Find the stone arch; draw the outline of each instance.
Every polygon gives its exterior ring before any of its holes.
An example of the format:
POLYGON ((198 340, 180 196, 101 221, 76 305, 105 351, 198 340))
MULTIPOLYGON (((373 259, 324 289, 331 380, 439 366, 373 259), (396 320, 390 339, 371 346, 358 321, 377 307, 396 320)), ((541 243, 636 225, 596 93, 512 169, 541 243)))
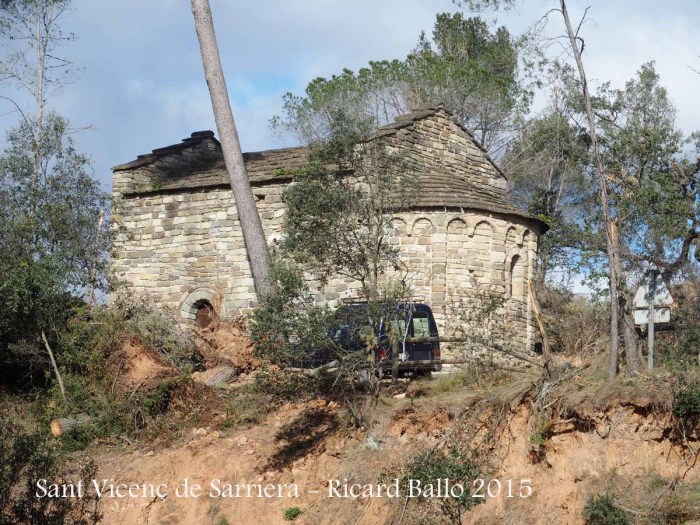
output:
POLYGON ((180 303, 180 313, 183 318, 189 321, 193 322, 197 319, 197 315, 201 308, 205 307, 210 309, 212 316, 219 316, 223 313, 216 311, 215 305, 221 304, 220 294, 211 288, 203 287, 198 287, 188 292, 180 303))
POLYGON ((522 245, 522 237, 518 235, 517 227, 512 226, 508 226, 506 233, 506 246, 522 245))
POLYGON ((470 283, 469 268, 471 257, 469 249, 471 242, 468 236, 468 227, 466 223, 462 218, 457 217, 450 220, 447 226, 447 233, 445 278, 447 289, 452 290, 468 287, 470 283))
POLYGON ((524 301, 526 297, 527 269, 527 261, 518 250, 516 251, 507 259, 506 297, 521 301, 524 301))
POLYGON ((455 217, 448 222, 447 229, 448 234, 452 233, 453 234, 466 234, 468 230, 466 222, 460 217, 455 217))
POLYGON ((433 223, 429 218, 425 217, 418 217, 414 222, 411 229, 410 236, 423 235, 432 235, 435 230, 435 227, 433 223))
POLYGON ((473 269, 473 276, 478 284, 485 286, 489 286, 497 280, 492 259, 494 236, 494 227, 489 221, 481 220, 475 224, 470 242, 470 265, 473 269))
POLYGON ((525 245, 526 241, 529 241, 532 232, 528 228, 524 228, 520 236, 520 240, 519 245, 521 246, 525 245))
POLYGON ((407 236, 407 226, 406 222, 403 218, 399 217, 395 217, 390 220, 391 227, 394 231, 394 236, 407 236))
POLYGON ((477 230, 483 231, 487 227, 490 231, 489 235, 492 236, 495 229, 494 225, 489 221, 485 219, 477 219, 473 226, 468 227, 467 233, 469 237, 473 237, 474 235, 478 233, 477 230))

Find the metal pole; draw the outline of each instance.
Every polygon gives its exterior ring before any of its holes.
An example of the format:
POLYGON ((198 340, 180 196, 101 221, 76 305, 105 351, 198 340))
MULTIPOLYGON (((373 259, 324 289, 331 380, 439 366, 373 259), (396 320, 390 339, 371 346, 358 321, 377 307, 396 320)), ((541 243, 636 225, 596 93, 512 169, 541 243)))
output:
POLYGON ((398 340, 393 341, 391 346, 392 356, 392 385, 398 384, 399 362, 399 354, 400 344, 398 340))
POLYGON ((649 308, 648 331, 648 369, 652 370, 654 366, 654 305, 656 281, 656 270, 651 270, 650 279, 649 308))

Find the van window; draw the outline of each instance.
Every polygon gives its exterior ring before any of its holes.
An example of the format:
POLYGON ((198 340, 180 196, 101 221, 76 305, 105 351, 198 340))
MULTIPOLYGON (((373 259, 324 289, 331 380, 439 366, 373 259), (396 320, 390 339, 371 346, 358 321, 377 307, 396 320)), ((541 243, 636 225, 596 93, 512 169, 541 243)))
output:
POLYGON ((396 319, 391 322, 392 328, 396 333, 399 338, 403 338, 406 333, 406 319, 396 319))
POLYGON ((414 337, 429 337, 430 335, 429 319, 428 318, 427 313, 422 312, 418 312, 414 314, 412 322, 413 324, 414 337))

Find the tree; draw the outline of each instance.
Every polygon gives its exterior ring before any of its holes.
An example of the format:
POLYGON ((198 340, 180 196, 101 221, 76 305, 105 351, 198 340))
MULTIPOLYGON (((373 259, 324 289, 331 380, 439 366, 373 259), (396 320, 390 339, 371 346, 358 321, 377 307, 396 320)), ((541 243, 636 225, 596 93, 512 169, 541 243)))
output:
POLYGON ((406 207, 417 190, 416 179, 400 154, 391 152, 381 138, 370 138, 373 128, 373 121, 337 112, 333 118, 330 138, 312 145, 309 166, 295 175, 295 183, 286 190, 283 197, 287 208, 284 231, 286 235, 281 246, 283 252, 312 270, 324 280, 335 273, 360 283, 362 297, 376 301, 388 276, 403 268, 397 247, 390 243, 390 234, 393 228, 392 220, 397 212, 406 207))
POLYGON ((634 291, 646 264, 653 263, 662 269, 665 277, 670 280, 688 261, 690 245, 700 235, 697 205, 697 166, 692 166, 682 155, 683 146, 688 142, 675 124, 675 109, 661 84, 652 62, 642 65, 636 78, 628 82, 623 90, 611 90, 608 85, 604 85, 595 101, 602 134, 602 152, 608 176, 612 206, 618 233, 619 252, 618 271, 622 277, 621 293, 626 359, 629 370, 642 368, 637 359, 632 300, 634 291))
POLYGON ((68 316, 72 307, 93 290, 105 290, 107 285, 107 249, 110 238, 101 219, 108 204, 108 198, 92 175, 89 159, 75 150, 68 121, 50 109, 48 96, 59 89, 70 73, 70 62, 57 56, 56 48, 72 38, 61 33, 58 23, 70 4, 66 1, 43 1, 18 0, 0 5, 0 31, 10 49, 0 68, 3 80, 21 87, 29 97, 30 103, 4 96, 21 116, 19 125, 8 132, 6 149, 0 156, 0 241, 0 297, 5 313, 0 321, 0 358, 5 364, 4 370, 15 382, 47 369, 48 363, 45 348, 68 316))
MULTIPOLYGON (((586 132, 588 136, 593 163, 598 181, 598 189, 601 218, 605 234, 610 300, 610 355, 608 371, 608 378, 612 383, 617 373, 620 313, 620 251, 617 225, 610 211, 609 190, 598 138, 596 117, 582 57, 584 42, 579 33, 583 22, 582 19, 575 29, 571 21, 566 1, 558 0, 558 8, 551 9, 543 18, 544 20, 552 11, 560 14, 565 27, 565 35, 563 39, 567 41, 566 50, 573 60, 578 77, 578 81, 584 118, 587 124, 586 132)), ((515 0, 467 0, 463 2, 456 0, 457 5, 465 4, 474 9, 488 9, 509 8, 513 6, 515 0)), ((631 367, 629 372, 633 374, 639 373, 634 361, 627 361, 631 367)))
POLYGON ((209 88, 216 123, 222 147, 224 158, 234 197, 256 291, 259 299, 263 301, 271 294, 274 284, 270 274, 270 259, 267 243, 247 174, 231 108, 215 35, 211 11, 208 0, 192 0, 191 4, 207 83, 209 88))
POLYGON ((494 151, 501 147, 505 138, 511 134, 518 116, 528 108, 531 94, 518 79, 519 61, 524 50, 524 42, 511 36, 504 26, 492 31, 481 18, 464 18, 461 13, 437 15, 431 41, 422 33, 416 48, 403 60, 373 61, 356 73, 348 69, 330 78, 317 78, 307 86, 305 96, 284 95, 283 116, 273 119, 273 126, 293 133, 304 143, 321 140, 329 135, 334 115, 338 110, 350 115, 362 115, 379 126, 390 122, 398 115, 408 113, 411 108, 427 104, 443 103, 459 122, 474 131, 485 146, 494 151))
MULTIPOLYGON (((619 270, 619 237, 610 210, 606 177, 596 130, 596 121, 592 106, 591 97, 582 58, 583 42, 579 36, 580 23, 574 31, 569 15, 565 0, 560 0, 560 11, 566 27, 566 33, 578 72, 588 126, 588 132, 599 182, 599 192, 602 218, 606 234, 611 305, 610 332, 610 357, 608 369, 608 379, 611 383, 615 378, 617 371, 619 328, 619 285, 620 281, 619 270)), ((632 365, 630 373, 635 374, 639 372, 633 359, 627 363, 632 365)))
MULTIPOLYGON (((287 208, 284 225, 285 236, 280 243, 275 266, 278 287, 267 303, 255 311, 252 334, 258 352, 278 363, 304 362, 312 349, 322 349, 324 360, 334 363, 338 379, 335 383, 358 425, 366 424, 367 411, 376 403, 379 389, 380 364, 374 358, 380 324, 388 327, 389 345, 407 336, 406 331, 399 333, 397 304, 410 296, 407 284, 407 269, 401 261, 397 247, 390 241, 395 213, 409 205, 411 196, 416 189, 415 178, 400 154, 392 152, 382 139, 371 137, 375 127, 372 118, 335 111, 332 117, 329 137, 310 144, 309 165, 294 173, 294 183, 285 190, 283 198, 287 208), (310 273, 319 278, 322 286, 332 277, 345 277, 350 287, 359 284, 356 294, 366 307, 346 312, 352 319, 339 319, 329 307, 317 305, 304 277, 310 273), (370 327, 357 335, 358 348, 349 348, 331 335, 338 326, 370 327), (357 383, 358 376, 368 379, 357 383)), ((398 364, 398 345, 392 355, 398 364)))
POLYGON ((569 87, 570 68, 554 62, 545 83, 549 87, 546 94, 549 103, 542 113, 526 121, 517 137, 508 145, 501 163, 501 169, 506 173, 511 187, 510 200, 533 215, 541 218, 551 227, 546 236, 541 237, 539 244, 537 272, 535 278, 538 290, 544 289, 549 271, 553 268, 557 270, 570 267, 571 254, 580 249, 585 237, 581 219, 585 216, 595 200, 595 185, 591 185, 586 172, 589 156, 589 143, 587 135, 574 120, 575 110, 569 87))

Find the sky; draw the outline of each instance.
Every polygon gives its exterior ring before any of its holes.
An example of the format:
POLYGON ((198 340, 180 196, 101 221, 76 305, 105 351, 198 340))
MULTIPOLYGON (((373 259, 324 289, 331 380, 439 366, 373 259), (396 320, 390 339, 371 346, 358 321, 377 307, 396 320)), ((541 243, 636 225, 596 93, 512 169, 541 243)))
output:
MULTIPOLYGON (((180 141, 195 131, 215 128, 188 0, 74 0, 73 10, 64 18, 63 27, 77 36, 77 40, 62 48, 60 53, 82 69, 79 76, 49 102, 76 127, 91 127, 75 135, 78 150, 92 157, 95 174, 107 191, 111 188, 111 166, 132 160, 139 154, 180 141)), ((280 114, 284 92, 301 93, 312 78, 340 73, 344 67, 356 70, 371 60, 402 58, 416 45, 420 31, 431 32, 436 13, 459 10, 450 0, 367 0, 341 1, 317 0, 210 0, 226 79, 243 151, 252 151, 294 145, 294 138, 275 135, 268 124, 271 117, 280 114)), ((700 70, 700 41, 695 24, 700 17, 700 2, 643 0, 569 0, 570 15, 577 20, 589 5, 588 21, 581 30, 586 42, 584 60, 593 88, 608 79, 617 88, 633 76, 641 64, 654 59, 662 81, 678 109, 680 126, 687 132, 700 128, 700 106, 697 102, 700 79, 688 66, 700 70)), ((550 0, 521 0, 509 15, 487 13, 482 16, 517 33, 535 23, 554 3, 550 0)), ((0 105, 0 133, 17 123, 19 117, 0 105)), ((551 37, 562 33, 556 15, 546 29, 551 37)), ((0 95, 14 97, 11 86, 0 85, 0 95)))

